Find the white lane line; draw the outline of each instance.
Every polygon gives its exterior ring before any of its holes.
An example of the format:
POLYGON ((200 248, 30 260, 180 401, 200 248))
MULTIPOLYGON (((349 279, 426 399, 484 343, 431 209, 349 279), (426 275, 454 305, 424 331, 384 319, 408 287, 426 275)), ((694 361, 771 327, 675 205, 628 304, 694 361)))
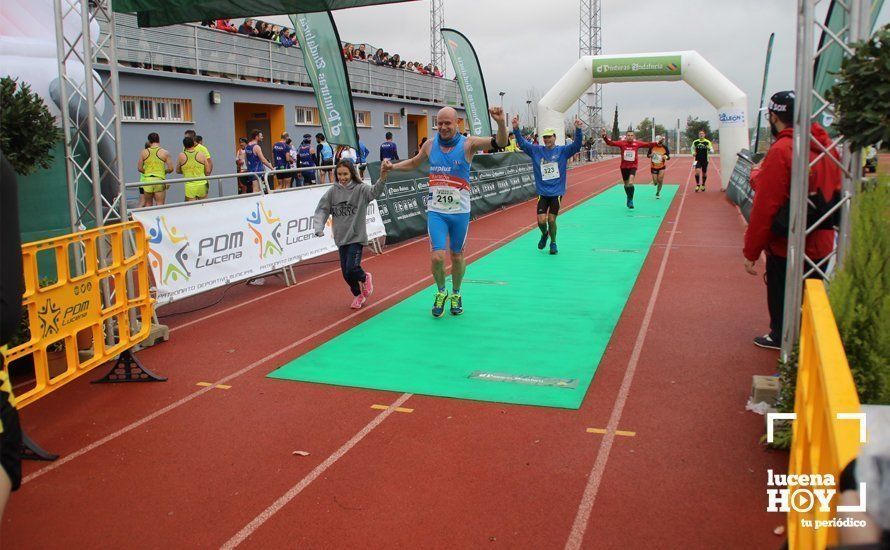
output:
POLYGON ((651 320, 670 254, 672 244, 683 208, 690 179, 693 172, 690 168, 670 235, 655 282, 622 382, 606 428, 606 433, 602 439, 594 466, 591 471, 565 548, 569 550, 575 550, 580 548, 603 476, 605 468, 628 396, 651 320))

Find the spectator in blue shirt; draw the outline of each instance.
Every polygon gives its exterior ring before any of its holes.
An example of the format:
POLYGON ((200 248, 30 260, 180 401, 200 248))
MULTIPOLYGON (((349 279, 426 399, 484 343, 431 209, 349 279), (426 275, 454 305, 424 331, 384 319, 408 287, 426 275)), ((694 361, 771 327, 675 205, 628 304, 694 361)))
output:
POLYGON ((537 247, 542 251, 550 238, 550 254, 557 254, 558 250, 556 242, 557 228, 556 222, 562 198, 566 191, 566 176, 568 161, 581 150, 582 142, 582 121, 575 119, 575 137, 570 145, 556 146, 556 129, 547 128, 543 133, 544 145, 533 145, 522 136, 519 126, 519 116, 512 118, 513 131, 518 147, 531 158, 537 193, 539 197, 537 205, 537 222, 542 235, 537 247))
POLYGON ((334 150, 330 144, 326 142, 325 134, 319 133, 316 136, 317 148, 316 146, 317 163, 320 168, 319 173, 319 182, 323 184, 326 183, 333 183, 334 150))
POLYGON ((392 132, 387 132, 385 135, 386 141, 381 144, 380 149, 380 159, 381 161, 388 159, 394 162, 399 160, 397 149, 397 145, 392 140, 393 136, 392 132))
POLYGON ((360 174, 362 178, 364 178, 365 168, 365 164, 367 163, 370 152, 363 142, 359 139, 359 147, 357 151, 357 161, 359 165, 360 174))

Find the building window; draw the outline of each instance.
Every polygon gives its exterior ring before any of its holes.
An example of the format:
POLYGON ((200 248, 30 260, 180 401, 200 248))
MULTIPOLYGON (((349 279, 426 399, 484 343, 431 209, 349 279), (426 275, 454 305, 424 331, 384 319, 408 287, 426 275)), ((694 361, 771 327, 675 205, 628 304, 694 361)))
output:
POLYGON ((138 119, 143 120, 154 120, 154 111, 153 107, 154 103, 152 99, 139 99, 139 106, 138 119))
POLYGON ((123 120, 132 120, 136 118, 136 102, 133 98, 127 99, 122 99, 121 104, 122 108, 122 112, 123 120))
POLYGON ((318 126, 319 124, 318 109, 313 107, 307 107, 295 106, 295 125, 318 126))
POLYGON ((371 111, 356 111, 356 123, 357 127, 371 128, 371 111))
POLYGON ((432 117, 431 115, 432 127, 433 129, 437 129, 437 117, 438 116, 434 115, 432 117))
POLYGON ((401 118, 398 113, 390 113, 386 112, 384 115, 384 126, 388 128, 400 128, 400 124, 401 118))
POLYGON ((121 96, 122 117, 124 121, 135 122, 172 122, 176 123, 191 122, 191 99, 160 98, 121 96))

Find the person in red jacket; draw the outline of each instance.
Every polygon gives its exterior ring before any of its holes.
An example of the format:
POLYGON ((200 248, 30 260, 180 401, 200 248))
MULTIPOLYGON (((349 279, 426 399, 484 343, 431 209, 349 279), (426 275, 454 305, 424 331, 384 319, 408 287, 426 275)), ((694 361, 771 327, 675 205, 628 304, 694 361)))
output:
POLYGON ((634 184, 635 175, 638 165, 638 149, 643 148, 651 148, 658 144, 654 142, 636 141, 634 131, 629 131, 626 133, 625 140, 612 141, 608 136, 605 129, 601 129, 601 134, 602 138, 607 145, 617 147, 620 149, 621 158, 620 169, 627 199, 626 207, 633 210, 634 184))
MULTIPOLYGON (((768 107, 768 118, 774 141, 752 183, 755 193, 748 226, 744 238, 745 270, 752 275, 758 275, 755 265, 762 252, 766 254, 766 270, 767 302, 770 318, 770 333, 753 339, 756 346, 780 350, 786 278, 788 221, 793 151, 793 125, 794 91, 786 91, 773 94, 768 107)), ((808 212, 809 223, 814 223, 840 194, 841 174, 837 164, 825 155, 810 169, 808 190, 810 206, 808 212)), ((805 254, 823 270, 834 247, 835 231, 830 222, 811 232, 806 238, 805 254)), ((822 150, 814 141, 827 148, 832 141, 824 128, 815 123, 811 126, 810 163, 814 161, 822 150)), ((812 277, 818 277, 820 272, 814 271, 812 277)), ((811 268, 808 264, 803 267, 805 272, 811 268)), ((838 158, 834 148, 831 154, 838 158)))

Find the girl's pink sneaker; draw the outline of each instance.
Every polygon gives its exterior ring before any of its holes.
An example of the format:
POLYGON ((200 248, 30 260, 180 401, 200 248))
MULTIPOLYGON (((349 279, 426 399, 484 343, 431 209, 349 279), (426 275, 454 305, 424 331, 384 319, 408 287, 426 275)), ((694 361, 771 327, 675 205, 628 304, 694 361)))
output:
POLYGON ((365 272, 366 278, 362 287, 362 291, 361 295, 367 298, 372 294, 374 289, 373 285, 372 274, 369 272, 365 272))
POLYGON ((350 307, 353 309, 359 309, 362 307, 366 300, 364 296, 360 294, 359 296, 356 296, 352 302, 350 307))

